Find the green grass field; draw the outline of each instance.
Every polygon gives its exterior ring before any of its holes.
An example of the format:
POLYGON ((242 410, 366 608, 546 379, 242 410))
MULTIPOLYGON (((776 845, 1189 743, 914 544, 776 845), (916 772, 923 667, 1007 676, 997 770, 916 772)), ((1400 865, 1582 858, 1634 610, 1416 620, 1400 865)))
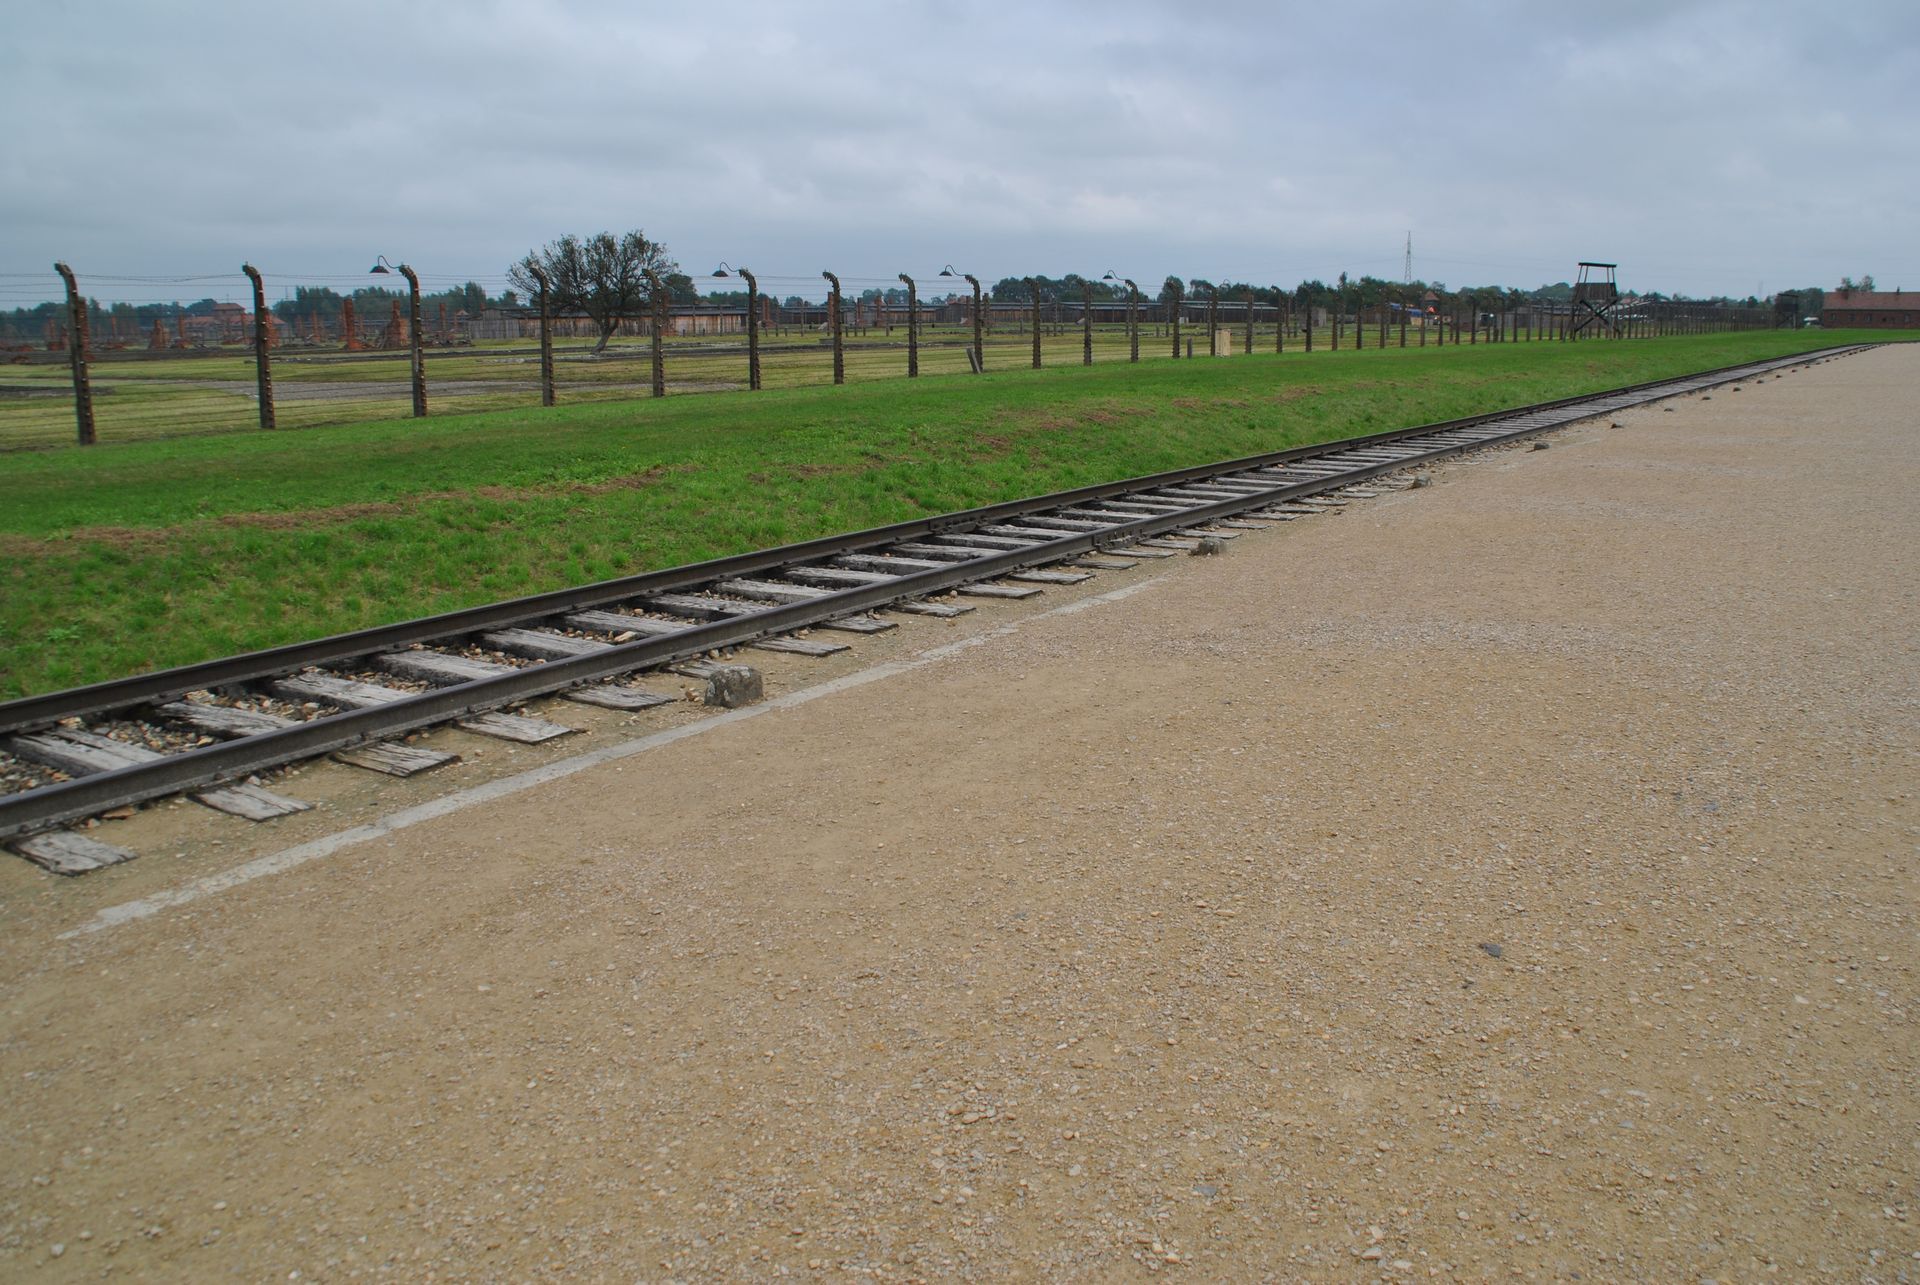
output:
POLYGON ((1105 364, 802 387, 724 396, 601 401, 278 432, 179 437, 0 455, 0 699, 24 695, 588 581, 1087 483, 1436 420, 1886 334, 1770 331, 1619 343, 1523 344, 1105 364))

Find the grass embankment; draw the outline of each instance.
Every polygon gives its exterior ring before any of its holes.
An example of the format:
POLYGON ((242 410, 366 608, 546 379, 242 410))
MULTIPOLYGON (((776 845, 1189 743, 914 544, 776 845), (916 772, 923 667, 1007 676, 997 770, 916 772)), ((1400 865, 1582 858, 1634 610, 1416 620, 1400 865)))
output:
POLYGON ((1847 341, 1840 333, 1759 332, 1625 343, 1545 344, 1332 354, 1050 369, 712 397, 635 401, 15 454, 0 462, 0 699, 29 694, 563 586, 1051 490, 1472 413, 1847 341))

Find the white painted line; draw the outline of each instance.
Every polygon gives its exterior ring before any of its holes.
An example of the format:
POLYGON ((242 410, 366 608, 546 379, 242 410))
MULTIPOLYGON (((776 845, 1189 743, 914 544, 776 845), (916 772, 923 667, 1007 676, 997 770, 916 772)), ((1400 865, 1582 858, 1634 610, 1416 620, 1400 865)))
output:
POLYGON ((1164 573, 1102 594, 1091 596, 930 649, 911 659, 890 662, 706 719, 603 748, 458 791, 399 811, 368 824, 357 826, 248 861, 227 871, 197 879, 182 886, 97 912, 93 919, 58 935, 65 941, 129 923, 334 854, 342 850, 484 803, 510 796, 577 773, 778 710, 786 709, 924 667, 972 648, 1012 634, 1033 623, 1125 599, 1168 578, 1164 573))

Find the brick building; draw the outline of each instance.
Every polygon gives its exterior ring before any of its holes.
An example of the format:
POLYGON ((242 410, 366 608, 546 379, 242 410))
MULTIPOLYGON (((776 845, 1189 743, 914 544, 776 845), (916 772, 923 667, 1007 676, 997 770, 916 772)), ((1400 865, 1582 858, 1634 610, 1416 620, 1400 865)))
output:
POLYGON ((1890 292, 1837 289, 1826 293, 1822 310, 1821 323, 1827 327, 1910 328, 1920 327, 1920 294, 1906 295, 1899 289, 1890 292))

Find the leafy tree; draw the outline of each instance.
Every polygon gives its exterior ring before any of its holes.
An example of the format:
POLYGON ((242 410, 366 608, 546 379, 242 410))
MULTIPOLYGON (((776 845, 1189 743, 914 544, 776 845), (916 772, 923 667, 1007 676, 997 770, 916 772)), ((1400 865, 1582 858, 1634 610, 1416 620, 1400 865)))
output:
POLYGON ((318 315, 329 322, 339 318, 343 299, 336 291, 327 287, 296 286, 292 300, 282 300, 275 304, 273 311, 285 323, 318 315))
POLYGON ((583 239, 570 233, 529 254, 508 269, 508 278, 518 290, 535 296, 541 288, 532 268, 542 269, 551 283, 551 305, 556 311, 585 313, 600 333, 594 352, 603 352, 623 321, 643 314, 652 305, 651 290, 646 274, 649 270, 662 277, 671 298, 676 286, 664 279, 677 274, 691 296, 692 286, 660 242, 651 241, 638 229, 617 236, 607 231, 583 239))
POLYGON ((1185 293, 1185 284, 1179 277, 1170 275, 1165 280, 1158 296, 1159 302, 1170 305, 1180 299, 1185 293))
POLYGON ((1000 303, 1029 302, 1032 296, 1029 282, 1038 287, 1042 301, 1055 300, 1080 301, 1091 291, 1091 297, 1097 301, 1123 299, 1126 293, 1124 285, 1086 278, 1080 274, 1070 272, 1057 279, 1039 273, 1029 278, 1006 277, 993 284, 989 292, 993 300, 1000 303))
POLYGON ((989 292, 994 302, 1001 303, 1023 303, 1032 301, 1034 286, 1038 286, 1045 297, 1048 279, 1042 276, 1030 277, 1005 277, 994 283, 989 292))
POLYGON ((487 308, 489 301, 485 288, 473 281, 469 281, 452 293, 457 297, 448 301, 453 310, 464 310, 471 316, 476 316, 487 308))
POLYGON ((676 270, 661 274, 662 281, 666 288, 670 303, 681 304, 693 304, 698 302, 700 296, 690 276, 676 270))
POLYGON ((1084 298, 1087 291, 1091 290, 1091 296, 1095 301, 1124 299, 1126 290, 1123 284, 1088 279, 1077 273, 1067 273, 1057 284, 1056 294, 1061 297, 1078 300, 1084 298))

